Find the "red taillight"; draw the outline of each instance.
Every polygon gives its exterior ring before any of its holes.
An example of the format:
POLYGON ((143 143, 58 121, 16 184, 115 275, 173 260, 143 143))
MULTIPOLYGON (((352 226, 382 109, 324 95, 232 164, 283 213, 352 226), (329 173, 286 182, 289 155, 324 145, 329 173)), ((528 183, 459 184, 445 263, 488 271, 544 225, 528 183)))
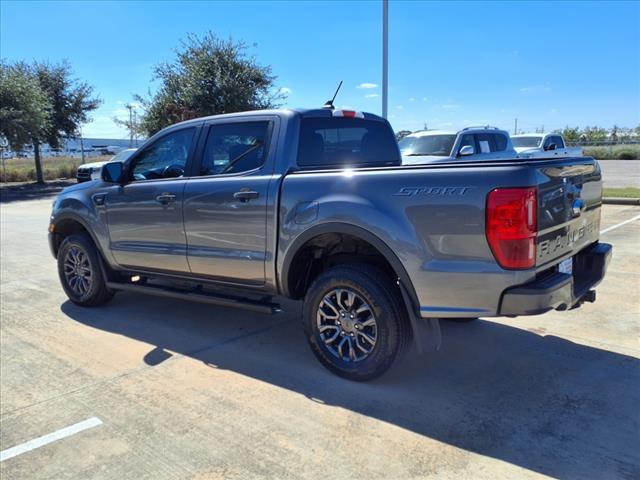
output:
POLYGON ((525 188, 499 188, 490 192, 487 199, 486 220, 486 236, 490 247, 499 265, 506 269, 526 269, 534 266, 536 257, 537 207, 537 195, 535 186, 525 188))

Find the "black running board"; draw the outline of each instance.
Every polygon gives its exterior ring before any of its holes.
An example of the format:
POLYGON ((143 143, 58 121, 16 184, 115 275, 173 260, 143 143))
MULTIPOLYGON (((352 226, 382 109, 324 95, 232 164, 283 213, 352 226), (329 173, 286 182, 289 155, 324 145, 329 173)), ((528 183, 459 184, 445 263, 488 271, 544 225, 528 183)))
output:
POLYGON ((193 301, 224 307, 234 308, 247 310, 265 314, 272 314, 281 312, 280 305, 274 303, 234 297, 224 297, 206 293, 198 292, 191 292, 174 289, 167 287, 147 284, 143 285, 137 285, 132 283, 106 282, 108 289, 146 294, 182 300, 193 301))

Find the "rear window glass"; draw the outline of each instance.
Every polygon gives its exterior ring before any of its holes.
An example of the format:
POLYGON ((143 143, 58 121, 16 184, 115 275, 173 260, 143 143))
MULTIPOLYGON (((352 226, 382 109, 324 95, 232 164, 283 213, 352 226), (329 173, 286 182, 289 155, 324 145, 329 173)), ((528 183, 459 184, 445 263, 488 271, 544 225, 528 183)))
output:
POLYGON ((448 135, 435 135, 413 136, 408 136, 399 141, 399 145, 402 155, 409 156, 450 156, 454 143, 456 139, 456 135, 448 135))
POLYGON ((392 131, 385 122, 354 118, 330 117, 332 118, 310 118, 302 119, 298 155, 298 165, 304 167, 339 166, 380 166, 401 165, 401 159, 395 138, 392 131))
POLYGON ((500 134, 486 133, 481 134, 475 134, 477 142, 478 140, 479 149, 479 153, 491 153, 506 150, 507 140, 505 136, 500 134))

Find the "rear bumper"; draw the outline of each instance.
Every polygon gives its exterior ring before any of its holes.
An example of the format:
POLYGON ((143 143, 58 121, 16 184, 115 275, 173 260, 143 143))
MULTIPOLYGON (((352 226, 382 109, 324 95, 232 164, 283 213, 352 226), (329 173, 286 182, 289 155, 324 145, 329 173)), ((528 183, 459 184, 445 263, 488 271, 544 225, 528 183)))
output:
POLYGON ((595 301, 595 296, 591 291, 604 278, 612 253, 612 245, 604 243, 596 243, 577 254, 574 258, 572 275, 558 272, 519 286, 507 289, 503 293, 498 314, 504 316, 534 315, 543 313, 553 309, 558 309, 562 310, 574 307, 586 300, 595 301))

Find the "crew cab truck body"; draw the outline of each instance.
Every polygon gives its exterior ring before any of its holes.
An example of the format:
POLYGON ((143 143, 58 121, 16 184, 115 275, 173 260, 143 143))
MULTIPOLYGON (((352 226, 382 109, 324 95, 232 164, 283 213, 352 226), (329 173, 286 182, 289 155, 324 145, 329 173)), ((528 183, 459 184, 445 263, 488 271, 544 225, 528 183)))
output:
POLYGON ((594 159, 455 161, 433 165, 403 166, 390 124, 375 115, 322 109, 261 111, 216 116, 177 124, 158 133, 124 163, 107 163, 102 178, 65 189, 54 202, 48 236, 63 288, 72 302, 92 307, 109 301, 116 291, 124 290, 245 308, 266 313, 278 311, 278 295, 304 300, 303 326, 316 357, 330 370, 349 379, 364 380, 381 375, 413 336, 421 342, 430 319, 529 315, 575 307, 595 299, 594 287, 603 279, 612 247, 598 242, 602 191, 601 171, 594 159))
POLYGON ((543 158, 578 157, 583 155, 581 147, 568 147, 562 135, 557 133, 548 133, 546 134, 519 134, 511 137, 515 150, 520 158, 526 159, 543 158))
POLYGON ((486 126, 482 127, 468 127, 458 131, 432 130, 418 131, 404 137, 399 142, 403 165, 414 165, 438 163, 445 163, 453 160, 482 161, 497 159, 512 159, 516 157, 516 152, 513 147, 508 132, 494 127, 486 126))

